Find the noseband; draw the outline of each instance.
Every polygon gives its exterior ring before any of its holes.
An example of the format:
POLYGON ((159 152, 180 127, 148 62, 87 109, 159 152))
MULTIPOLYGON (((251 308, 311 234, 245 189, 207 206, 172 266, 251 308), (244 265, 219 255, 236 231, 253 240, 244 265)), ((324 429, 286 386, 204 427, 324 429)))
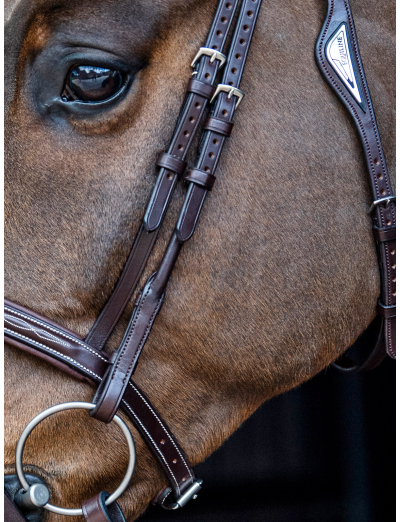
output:
MULTIPOLYGON (((205 46, 200 48, 192 63, 193 73, 188 83, 186 95, 168 151, 160 154, 157 160, 158 176, 141 225, 126 263, 114 290, 86 339, 19 305, 6 300, 4 311, 6 341, 49 362, 75 378, 86 380, 97 387, 92 403, 69 403, 51 408, 39 415, 40 419, 63 408, 86 407, 92 417, 106 423, 119 419, 116 415, 119 408, 126 414, 142 436, 167 476, 170 485, 158 494, 153 502, 164 508, 174 510, 184 506, 191 498, 196 498, 203 482, 196 478, 183 449, 150 401, 131 378, 157 315, 163 303, 168 281, 183 244, 190 239, 193 234, 206 198, 216 182, 216 170, 225 141, 232 134, 234 114, 245 95, 239 88, 262 0, 243 0, 227 55, 223 54, 240 0, 220 0, 205 46), (187 186, 187 193, 178 220, 158 269, 148 280, 136 298, 133 312, 121 344, 110 360, 102 350, 134 293, 153 247, 179 177, 187 186), (195 167, 188 168, 185 158, 198 128, 202 124, 200 151, 195 167), (205 110, 212 107, 204 121, 205 110)), ((357 343, 365 343, 367 355, 362 362, 341 367, 347 370, 372 369, 387 355, 395 357, 395 200, 389 179, 376 121, 358 47, 354 24, 348 0, 328 0, 328 14, 316 45, 316 61, 323 75, 351 114, 360 136, 371 181, 373 201, 370 209, 381 274, 381 292, 376 318, 369 329, 361 335, 357 343)), ((103 492, 83 503, 82 508, 70 513, 59 507, 61 514, 83 514, 88 522, 123 522, 122 512, 114 501, 116 497, 103 492)), ((22 451, 28 432, 39 421, 35 418, 25 430, 17 449, 16 462, 22 488, 15 500, 22 509, 40 505, 51 510, 46 493, 40 497, 26 481, 22 468, 22 451)), ((20 517, 7 497, 6 516, 20 517)))

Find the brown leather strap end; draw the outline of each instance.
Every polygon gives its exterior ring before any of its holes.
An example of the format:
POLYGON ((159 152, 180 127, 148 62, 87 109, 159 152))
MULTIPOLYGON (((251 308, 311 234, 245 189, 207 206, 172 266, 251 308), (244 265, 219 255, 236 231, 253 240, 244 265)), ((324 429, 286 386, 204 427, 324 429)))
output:
POLYGON ((378 314, 382 316, 387 319, 391 318, 396 317, 396 305, 388 306, 383 305, 379 300, 378 302, 378 314))
POLYGON ((156 164, 161 167, 163 167, 176 173, 181 176, 185 171, 187 166, 186 162, 167 153, 163 152, 159 154, 159 155, 156 161, 156 164))
POLYGON ((208 130, 225 136, 230 137, 234 124, 229 121, 224 121, 218 118, 210 116, 206 120, 204 126, 204 130, 208 130))
POLYGON ((187 173, 184 178, 185 182, 194 183, 208 190, 212 190, 214 184, 217 178, 212 174, 203 171, 198 169, 190 169, 187 173))
POLYGON ((197 94, 207 99, 211 99, 215 91, 215 86, 205 83, 194 78, 190 78, 188 83, 187 90, 189 92, 197 94))
POLYGON ((82 503, 83 516, 87 522, 125 522, 125 518, 122 511, 117 502, 114 502, 108 506, 105 505, 105 502, 110 495, 104 491, 100 493, 82 503))
POLYGON ((6 493, 4 493, 4 522, 27 522, 27 519, 22 515, 17 507, 6 493))
POLYGON ((372 230, 373 230, 373 234, 376 241, 380 242, 384 242, 391 241, 396 239, 396 227, 394 226, 381 228, 374 226, 372 230))

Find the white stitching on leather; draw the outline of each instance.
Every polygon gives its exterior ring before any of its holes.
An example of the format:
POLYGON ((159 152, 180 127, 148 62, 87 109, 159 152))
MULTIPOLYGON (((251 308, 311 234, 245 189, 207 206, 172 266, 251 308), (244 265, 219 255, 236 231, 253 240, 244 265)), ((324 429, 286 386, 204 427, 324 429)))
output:
POLYGON ((178 448, 173 439, 161 422, 159 418, 152 408, 146 400, 140 393, 130 380, 129 384, 140 397, 142 400, 146 405, 157 420, 160 425, 172 443, 179 455, 186 468, 189 473, 189 474, 193 479, 195 478, 193 473, 188 466, 186 462, 178 448))
POLYGON ((80 367, 97 378, 101 381, 102 379, 101 377, 72 358, 61 353, 37 341, 35 341, 28 337, 13 331, 7 328, 4 328, 4 331, 9 333, 12 335, 28 341, 32 343, 56 354, 60 357, 71 362, 80 367))
MULTIPOLYGON (((50 330, 78 344, 98 357, 105 362, 108 362, 108 360, 89 347, 89 346, 78 339, 68 335, 62 331, 55 328, 42 321, 36 319, 26 314, 17 311, 9 307, 5 306, 5 309, 11 313, 17 315, 35 323, 45 327, 50 330)), ((61 345, 63 343, 60 341, 61 345)))
MULTIPOLYGON (((77 365, 89 373, 101 380, 102 378, 78 362, 74 359, 63 354, 41 343, 7 328, 3 329, 15 336, 28 341, 32 343, 56 354, 60 357, 77 365)), ((142 395, 130 381, 130 385, 151 412, 175 448, 188 472, 190 476, 194 479, 193 471, 191 471, 182 455, 173 439, 162 423, 159 418, 150 405, 142 395)), ((164 456, 146 429, 127 402, 123 399, 122 401, 135 417, 137 421, 142 427, 152 442, 155 448, 162 458, 170 472, 176 484, 180 496, 180 487, 174 474, 166 461, 164 456)), ((87 347, 83 343, 79 343, 85 348, 87 347)), ((97 354, 102 359, 106 361, 107 360, 97 354)), ((24 315, 15 312, 16 315, 24 315)), ((58 333, 54 328, 52 330, 58 333)), ((34 321, 39 324, 39 321, 34 321)), ((74 340, 76 339, 72 338, 70 339, 74 340)), ((14 313, 11 309, 10 311, 14 313)))
POLYGON ((136 420, 141 426, 142 428, 146 433, 150 440, 151 440, 154 447, 160 455, 165 463, 165 464, 170 472, 170 473, 174 480, 177 487, 178 493, 180 496, 180 488, 176 478, 175 477, 164 456, 157 446, 155 442, 140 420, 129 405, 123 398, 122 401, 129 410, 134 416, 136 420))
POLYGON ((19 329, 26 330, 33 332, 40 338, 47 340, 49 340, 70 348, 71 346, 70 344, 61 340, 45 330, 37 328, 31 325, 26 321, 22 319, 17 318, 9 314, 4 314, 4 318, 5 322, 19 329), (25 327, 21 326, 21 324, 16 324, 16 320, 27 326, 25 327))

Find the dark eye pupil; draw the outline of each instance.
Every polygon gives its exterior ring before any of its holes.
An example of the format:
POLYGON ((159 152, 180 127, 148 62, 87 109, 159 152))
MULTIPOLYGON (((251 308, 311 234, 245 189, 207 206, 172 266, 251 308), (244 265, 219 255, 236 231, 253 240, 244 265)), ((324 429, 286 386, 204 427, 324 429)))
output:
POLYGON ((87 101, 98 102, 109 98, 119 91, 122 85, 122 74, 118 71, 89 65, 87 66, 76 66, 70 73, 69 78, 69 87, 75 97, 83 101, 87 101))

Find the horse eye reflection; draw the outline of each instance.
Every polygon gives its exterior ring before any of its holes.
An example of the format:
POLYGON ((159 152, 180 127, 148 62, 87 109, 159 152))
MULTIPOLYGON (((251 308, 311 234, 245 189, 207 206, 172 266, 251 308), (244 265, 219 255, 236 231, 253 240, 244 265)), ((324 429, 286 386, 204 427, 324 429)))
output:
POLYGON ((77 100, 87 102, 100 102, 112 97, 119 91, 123 83, 122 73, 120 71, 89 65, 81 65, 72 69, 69 74, 62 94, 63 101, 73 101, 77 100))

